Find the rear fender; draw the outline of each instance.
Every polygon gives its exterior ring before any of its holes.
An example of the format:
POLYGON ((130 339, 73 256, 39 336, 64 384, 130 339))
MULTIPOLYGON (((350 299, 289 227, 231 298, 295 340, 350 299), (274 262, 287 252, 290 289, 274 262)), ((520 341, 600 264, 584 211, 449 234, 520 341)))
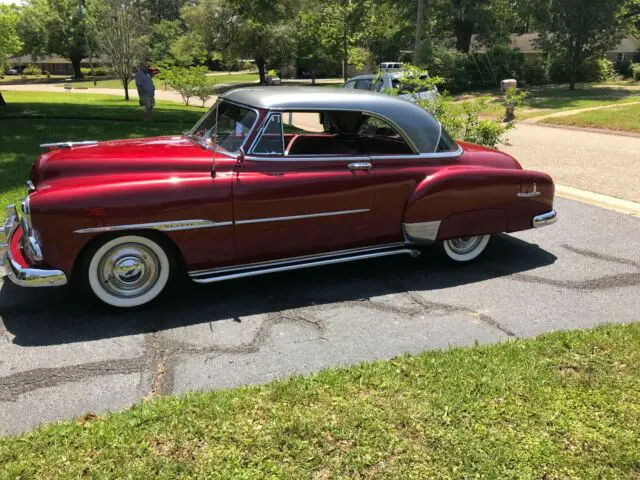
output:
POLYGON ((488 167, 468 168, 451 167, 443 169, 429 176, 418 185, 408 200, 405 210, 403 225, 405 234, 409 240, 418 243, 468 236, 521 230, 532 228, 532 218, 536 215, 552 209, 554 189, 552 180, 548 175, 538 172, 524 170, 493 168, 488 167), (539 195, 535 196, 521 196, 522 192, 530 191, 535 188, 539 195))

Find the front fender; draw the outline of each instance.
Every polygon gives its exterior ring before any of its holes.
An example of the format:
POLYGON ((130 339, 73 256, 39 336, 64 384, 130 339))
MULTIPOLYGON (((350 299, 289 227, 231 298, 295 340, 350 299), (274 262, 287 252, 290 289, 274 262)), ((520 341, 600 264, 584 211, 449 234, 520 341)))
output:
POLYGON ((231 175, 218 175, 216 179, 201 174, 181 177, 145 178, 130 175, 125 178, 83 178, 72 184, 61 183, 46 185, 31 195, 32 222, 41 242, 45 264, 63 270, 67 275, 71 274, 76 258, 85 246, 97 236, 112 231, 113 227, 125 227, 115 231, 145 230, 147 224, 192 220, 210 220, 230 227, 208 228, 208 235, 203 235, 199 229, 164 232, 177 246, 187 265, 196 268, 233 255, 233 236, 230 230, 233 218, 231 195, 231 175))

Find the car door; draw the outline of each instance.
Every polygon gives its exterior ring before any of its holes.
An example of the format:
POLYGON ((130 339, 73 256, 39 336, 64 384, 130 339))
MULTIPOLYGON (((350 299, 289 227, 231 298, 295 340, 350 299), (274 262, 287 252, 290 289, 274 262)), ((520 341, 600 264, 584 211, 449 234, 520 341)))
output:
POLYGON ((332 134, 325 133, 319 120, 319 112, 293 114, 292 122, 299 127, 288 126, 285 133, 282 113, 272 112, 265 120, 253 144, 238 166, 233 188, 236 247, 236 261, 240 264, 337 251, 371 245, 373 241, 373 216, 375 184, 368 156, 338 152, 314 154, 314 147, 331 141, 332 134), (299 125, 317 125, 301 130, 299 125))

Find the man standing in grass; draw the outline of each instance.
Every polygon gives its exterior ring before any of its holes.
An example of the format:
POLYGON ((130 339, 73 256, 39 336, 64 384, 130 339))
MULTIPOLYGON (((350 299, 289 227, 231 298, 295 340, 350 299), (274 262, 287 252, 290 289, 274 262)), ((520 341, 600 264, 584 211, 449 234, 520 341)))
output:
POLYGON ((145 113, 145 121, 151 121, 153 110, 155 103, 155 88, 151 74, 146 63, 142 62, 137 71, 135 77, 135 81, 139 96, 140 101, 140 105, 144 107, 145 113))

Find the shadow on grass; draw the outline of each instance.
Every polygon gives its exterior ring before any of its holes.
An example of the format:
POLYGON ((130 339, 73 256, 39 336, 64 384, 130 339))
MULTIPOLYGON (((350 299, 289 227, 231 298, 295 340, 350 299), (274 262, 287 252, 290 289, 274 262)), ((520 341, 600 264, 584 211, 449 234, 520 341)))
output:
POLYGON ((198 285, 187 281, 182 287, 168 294, 155 306, 136 312, 109 312, 79 298, 70 287, 51 289, 23 289, 6 282, 0 292, 0 309, 6 330, 15 336, 14 343, 23 346, 56 345, 141 334, 227 319, 239 321, 244 317, 328 304, 365 301, 373 297, 400 293, 408 290, 423 291, 446 289, 524 272, 554 263, 557 257, 537 246, 507 235, 496 235, 478 263, 461 266, 453 266, 438 257, 433 250, 428 249, 417 259, 406 257, 396 257, 268 275, 210 285, 198 285))

